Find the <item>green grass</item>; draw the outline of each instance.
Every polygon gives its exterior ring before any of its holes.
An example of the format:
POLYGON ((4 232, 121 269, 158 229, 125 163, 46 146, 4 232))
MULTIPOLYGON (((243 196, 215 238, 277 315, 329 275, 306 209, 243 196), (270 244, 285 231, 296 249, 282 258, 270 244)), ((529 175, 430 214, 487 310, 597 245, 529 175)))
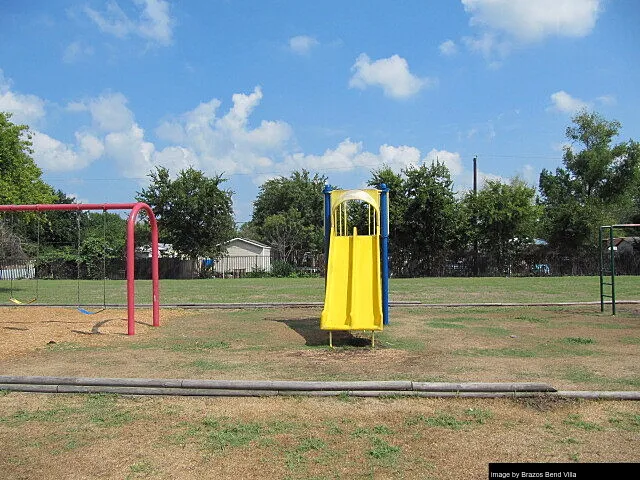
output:
POLYGON ((51 422, 62 423, 72 418, 80 417, 95 425, 102 427, 120 427, 135 420, 132 411, 118 407, 119 396, 110 394, 92 394, 85 397, 84 403, 78 407, 71 407, 64 405, 61 399, 61 405, 45 410, 19 410, 10 416, 0 418, 0 423, 13 427, 18 427, 27 423, 47 423, 51 422))
POLYGON ((614 427, 621 430, 635 432, 640 432, 640 413, 615 412, 613 416, 609 418, 609 423, 614 427))
POLYGON ((455 355, 474 357, 502 357, 527 358, 574 357, 593 356, 599 353, 583 345, 594 343, 588 339, 577 339, 580 341, 567 341, 567 339, 563 339, 522 347, 484 348, 477 348, 459 349, 452 352, 455 355))
POLYGON ((224 371, 233 370, 235 367, 229 364, 217 361, 197 360, 187 364, 187 368, 193 368, 202 371, 224 371))
POLYGON ((572 367, 565 370, 563 374, 561 374, 561 378, 576 383, 592 384, 604 389, 615 389, 621 387, 625 387, 635 389, 640 388, 640 376, 630 377, 624 377, 612 378, 603 376, 595 373, 583 367, 572 367))
POLYGON ((454 329, 458 329, 467 328, 463 325, 458 323, 452 323, 440 321, 432 321, 427 324, 428 327, 435 328, 442 328, 446 329, 450 328, 454 329))
POLYGON ((373 437, 371 441, 371 448, 366 452, 370 457, 385 464, 390 464, 394 463, 401 451, 400 447, 394 446, 390 444, 385 440, 378 437, 373 437))
POLYGON ((204 352, 212 350, 229 348, 229 343, 222 341, 206 341, 194 339, 179 342, 174 344, 170 346, 170 349, 175 352, 204 352))
POLYGON ((602 431, 603 427, 597 424, 583 420, 581 416, 577 414, 571 414, 562 422, 566 425, 575 428, 587 431, 602 431))
MULTIPOLYGON (((429 303, 534 302, 599 301, 598 276, 583 276, 579 277, 534 277, 434 278, 390 279, 390 299, 398 301, 417 301, 429 303)), ((161 304, 188 303, 308 302, 322 302, 324 295, 324 278, 260 278, 252 279, 231 279, 161 280, 161 304)), ((38 303, 75 305, 77 301, 78 284, 76 280, 43 280, 38 280, 38 303)), ((31 299, 36 295, 35 280, 15 280, 12 287, 8 280, 0 280, 0 302, 8 304, 11 293, 18 299, 31 299)), ((103 304, 103 282, 99 280, 81 280, 79 284, 82 305, 103 304)), ((640 289, 640 277, 634 276, 618 277, 616 295, 619 300, 637 300, 640 289)), ((107 303, 126 303, 126 282, 122 280, 108 280, 105 286, 107 303)), ((136 303, 151 303, 151 280, 136 280, 136 303)))
POLYGON ((475 409, 471 408, 466 410, 460 415, 455 415, 451 413, 439 413, 433 416, 425 416, 421 414, 407 417, 404 422, 405 426, 408 427, 423 425, 430 427, 442 428, 452 430, 461 430, 474 424, 483 425, 493 418, 493 413, 487 409, 475 409))

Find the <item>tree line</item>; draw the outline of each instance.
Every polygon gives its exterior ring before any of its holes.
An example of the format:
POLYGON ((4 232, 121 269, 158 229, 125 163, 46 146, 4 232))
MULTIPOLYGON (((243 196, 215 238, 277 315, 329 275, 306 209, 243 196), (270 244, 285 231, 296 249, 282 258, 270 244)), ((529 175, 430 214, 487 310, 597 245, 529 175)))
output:
MULTIPOLYGON (((593 112, 583 111, 575 115, 565 132, 569 143, 564 149, 562 164, 555 171, 541 170, 538 186, 528 185, 523 179, 487 180, 477 192, 455 190, 450 170, 441 162, 407 167, 398 172, 385 165, 372 171, 367 183, 376 189, 383 183, 390 188, 390 262, 392 275, 413 276, 526 273, 553 256, 573 267, 583 259, 595 259, 598 253, 598 229, 601 224, 640 223, 640 144, 633 140, 614 143, 622 124, 593 112)), ((323 247, 323 189, 329 178, 303 170, 263 182, 255 201, 251 220, 236 228, 233 216, 233 192, 224 188, 224 175, 209 176, 193 168, 181 170, 174 178, 166 167, 158 167, 149 174, 149 186, 138 191, 135 199, 150 204, 158 220, 161 242, 171 244, 177 253, 192 259, 217 257, 223 253, 225 240, 240 236, 269 244, 279 260, 294 265, 303 265, 307 259, 321 254, 323 247)), ((115 214, 48 212, 45 216, 23 215, 13 219, 9 229, 6 214, 1 229, 0 258, 16 253, 16 241, 21 251, 34 250, 36 223, 40 235, 38 243, 45 255, 74 256, 84 253, 87 263, 94 262, 101 255, 122 256, 124 251, 124 219, 115 214)), ((0 113, 0 204, 69 203, 74 200, 42 181, 41 172, 33 160, 28 126, 12 124, 9 114, 0 113)), ((365 217, 362 206, 355 203, 348 210, 349 224, 360 225, 365 217)))

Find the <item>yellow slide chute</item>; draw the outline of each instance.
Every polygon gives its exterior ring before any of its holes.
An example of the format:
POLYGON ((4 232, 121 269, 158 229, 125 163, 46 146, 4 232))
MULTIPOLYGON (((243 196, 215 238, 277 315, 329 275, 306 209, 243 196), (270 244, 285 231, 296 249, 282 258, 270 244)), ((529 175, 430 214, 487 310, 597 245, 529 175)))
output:
POLYGON ((326 278, 325 302, 321 317, 321 330, 366 330, 377 331, 383 329, 383 320, 380 251, 380 191, 373 189, 364 190, 331 190, 331 227, 326 278), (350 229, 347 220, 346 202, 350 200, 356 200, 368 204, 368 231, 360 235, 355 227, 350 229))

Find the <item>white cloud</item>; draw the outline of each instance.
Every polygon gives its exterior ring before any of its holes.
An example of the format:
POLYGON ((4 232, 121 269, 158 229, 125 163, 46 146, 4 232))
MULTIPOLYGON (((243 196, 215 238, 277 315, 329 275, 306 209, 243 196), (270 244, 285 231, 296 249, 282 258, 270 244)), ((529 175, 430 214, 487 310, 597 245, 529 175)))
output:
POLYGON ((78 62, 88 57, 93 55, 94 50, 91 46, 85 45, 79 41, 75 41, 68 45, 65 49, 63 56, 63 62, 71 64, 78 62))
POLYGON ((425 161, 430 163, 434 163, 437 161, 444 164, 449 170, 453 178, 462 174, 464 170, 462 163, 460 154, 456 152, 451 152, 444 150, 438 150, 434 148, 426 154, 425 161))
POLYGON ((551 94, 550 99, 551 97, 552 105, 548 110, 558 111, 559 112, 572 114, 580 110, 590 108, 590 104, 578 98, 573 97, 563 90, 551 94))
POLYGON ((104 146, 98 138, 88 133, 75 132, 76 145, 67 145, 39 131, 34 131, 32 140, 34 153, 34 158, 40 167, 47 170, 54 171, 70 171, 84 168, 103 154, 104 146))
MULTIPOLYGON (((500 58, 506 56, 509 52, 511 48, 510 43, 503 41, 502 42, 496 34, 489 32, 485 32, 474 37, 463 37, 462 41, 469 51, 482 54, 487 59, 497 56, 500 58)), ((496 67, 500 66, 499 62, 494 61, 491 66, 496 67)))
POLYGON ((174 21, 170 15, 168 2, 161 0, 134 0, 137 5, 143 7, 143 11, 141 15, 138 27, 138 33, 144 38, 155 41, 162 45, 169 45, 172 41, 172 37, 174 21))
POLYGON ((441 54, 446 56, 450 56, 454 55, 458 52, 458 48, 456 43, 453 40, 449 39, 439 45, 439 49, 441 54))
POLYGON ((199 162, 201 168, 210 173, 223 171, 228 174, 235 173, 249 173, 272 166, 277 158, 281 157, 292 136, 292 129, 287 123, 280 121, 271 121, 263 120, 255 129, 249 126, 249 118, 264 96, 259 86, 250 94, 234 94, 232 98, 232 106, 227 113, 219 117, 216 115, 221 103, 217 98, 201 104, 194 109, 181 115, 176 119, 163 122, 155 131, 160 139, 177 144, 190 151, 199 162))
POLYGON ((597 102, 604 106, 613 106, 617 104, 617 100, 615 96, 610 94, 606 94, 608 95, 603 95, 596 98, 597 102))
MULTIPOLYGON (((377 153, 364 150, 362 142, 355 142, 348 138, 338 144, 336 148, 327 150, 321 155, 298 153, 288 155, 283 163, 274 165, 284 172, 303 168, 313 171, 350 171, 357 168, 373 169, 387 166, 397 172, 410 166, 417 167, 422 163, 433 163, 437 159, 449 168, 452 176, 460 176, 464 170, 462 166, 460 155, 457 153, 433 149, 424 158, 418 148, 404 145, 396 146, 385 144, 380 146, 377 153)), ((264 177, 253 180, 260 184, 264 177)))
POLYGON ((155 150, 154 144, 144 140, 144 130, 135 123, 128 130, 117 132, 113 132, 106 135, 104 140, 106 156, 110 157, 116 160, 120 170, 125 177, 142 177, 148 174, 154 166, 153 157, 155 150))
POLYGON ((311 49, 320 44, 315 38, 304 35, 300 36, 296 36, 289 39, 289 47, 293 53, 300 55, 306 55, 310 53, 311 49))
POLYGON ((377 60, 372 62, 368 56, 363 53, 357 58, 355 63, 351 69, 354 73, 349 82, 349 86, 353 88, 365 89, 369 86, 376 86, 382 88, 385 95, 393 98, 402 99, 410 97, 418 93, 421 89, 434 83, 434 80, 427 78, 420 78, 412 74, 409 70, 408 64, 406 60, 396 54, 390 57, 377 60))
POLYGON ((397 147, 385 144, 379 147, 378 159, 378 163, 382 165, 386 165, 395 170, 398 170, 406 168, 411 165, 414 166, 418 166, 420 162, 420 158, 421 154, 420 150, 415 147, 402 145, 397 147))
POLYGON ((5 78, 0 68, 0 111, 12 113, 12 122, 18 124, 23 124, 31 125, 42 119, 45 115, 45 101, 34 95, 17 93, 11 90, 11 81, 5 78))
POLYGON ((470 23, 503 33, 509 37, 522 42, 531 42, 538 41, 550 36, 581 37, 588 35, 593 29, 601 9, 601 0, 462 0, 465 9, 471 16, 470 23))
POLYGON ((102 32, 113 35, 119 38, 124 38, 136 28, 134 24, 116 2, 112 0, 107 3, 106 12, 103 14, 87 6, 83 9, 87 15, 99 28, 102 32))
POLYGON ((526 164, 518 171, 517 176, 527 183, 529 185, 536 187, 538 183, 539 179, 538 172, 531 164, 526 164))
POLYGON ((164 0, 132 0, 139 11, 139 18, 131 19, 115 0, 110 0, 107 4, 105 12, 101 13, 87 6, 83 9, 87 15, 98 27, 103 32, 122 39, 132 35, 136 35, 155 44, 166 46, 172 44, 173 27, 175 23, 169 12, 169 3, 164 0))
POLYGON ((134 122, 134 117, 133 113, 127 106, 128 101, 124 95, 118 92, 114 93, 109 92, 87 101, 77 102, 71 102, 66 106, 67 111, 74 112, 79 112, 86 111, 90 112, 94 125, 100 130, 104 132, 121 131, 130 129, 134 122))

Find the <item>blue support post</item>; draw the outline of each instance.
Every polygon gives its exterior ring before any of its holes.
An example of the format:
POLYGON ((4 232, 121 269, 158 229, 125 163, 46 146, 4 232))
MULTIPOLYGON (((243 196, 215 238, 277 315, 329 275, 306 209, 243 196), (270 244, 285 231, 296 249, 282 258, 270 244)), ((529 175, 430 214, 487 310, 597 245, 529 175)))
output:
POLYGON ((324 263, 325 285, 326 288, 328 264, 329 247, 330 242, 331 228, 331 191, 334 189, 330 186, 326 184, 323 190, 324 196, 324 263))
POLYGON ((389 209, 388 194, 389 190, 385 183, 380 185, 381 193, 380 203, 381 227, 381 251, 382 299, 383 321, 383 325, 389 325, 389 289, 388 285, 389 279, 388 252, 389 222, 389 209))

